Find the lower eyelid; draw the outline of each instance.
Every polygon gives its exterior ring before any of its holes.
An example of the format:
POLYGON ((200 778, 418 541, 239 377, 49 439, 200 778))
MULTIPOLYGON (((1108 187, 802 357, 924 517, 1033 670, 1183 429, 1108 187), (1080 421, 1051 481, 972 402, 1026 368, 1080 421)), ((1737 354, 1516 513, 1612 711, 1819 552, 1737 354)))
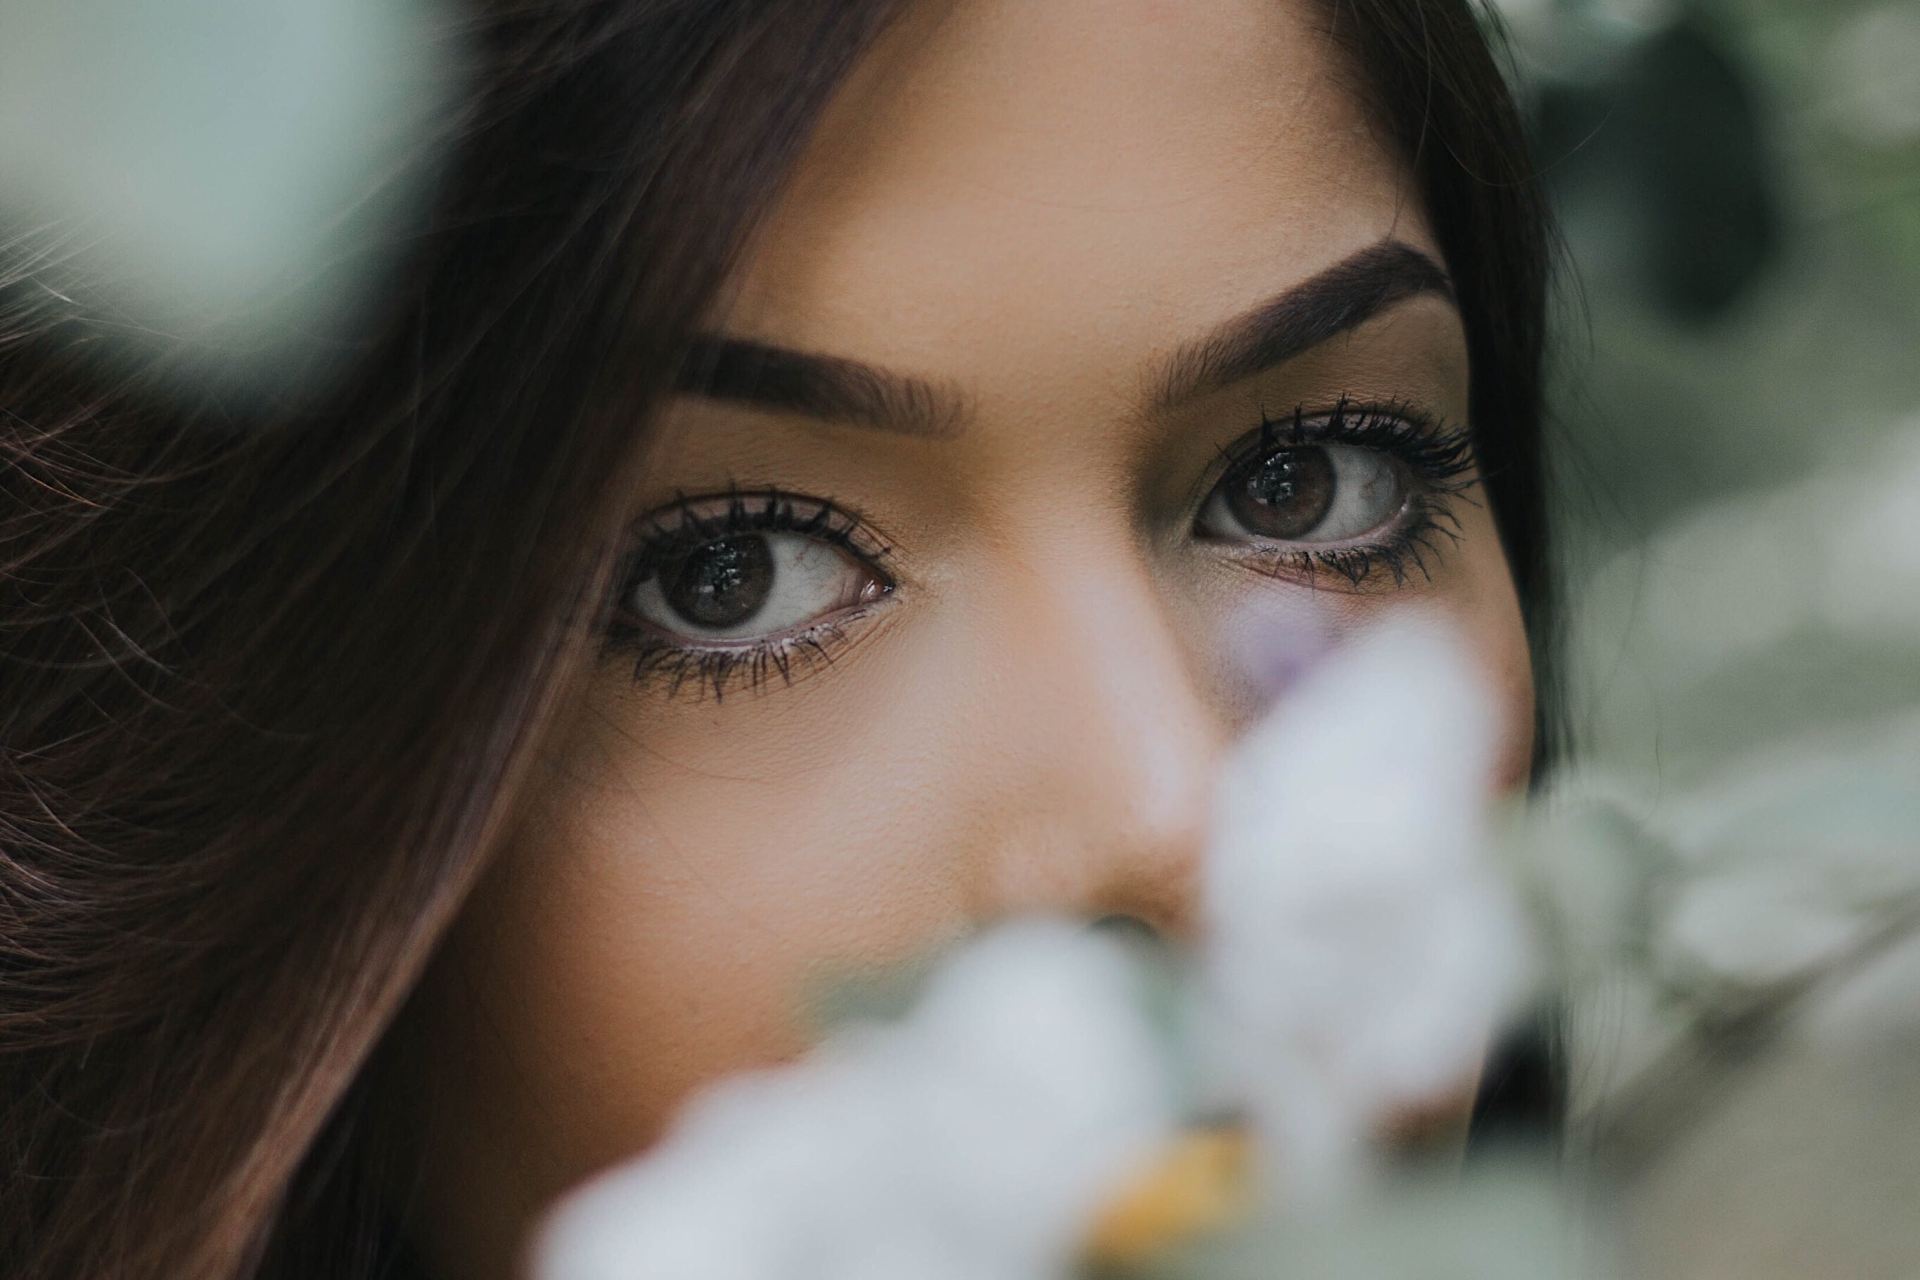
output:
POLYGON ((1268 576, 1285 579, 1307 587, 1363 591, 1385 584, 1397 589, 1417 575, 1430 582, 1448 547, 1462 541, 1458 518, 1447 503, 1450 493, 1431 491, 1410 496, 1409 501, 1381 533, 1335 543, 1256 542, 1215 538, 1207 541, 1225 551, 1230 561, 1268 576), (1390 585, 1380 582, 1383 575, 1391 579, 1390 585))
POLYGON ((862 603, 766 639, 752 642, 683 643, 672 637, 628 637, 613 647, 632 656, 630 679, 634 685, 660 688, 668 697, 685 696, 690 684, 695 696, 723 703, 727 697, 762 692, 777 681, 781 686, 792 685, 819 668, 831 666, 849 647, 862 641, 890 594, 862 603))

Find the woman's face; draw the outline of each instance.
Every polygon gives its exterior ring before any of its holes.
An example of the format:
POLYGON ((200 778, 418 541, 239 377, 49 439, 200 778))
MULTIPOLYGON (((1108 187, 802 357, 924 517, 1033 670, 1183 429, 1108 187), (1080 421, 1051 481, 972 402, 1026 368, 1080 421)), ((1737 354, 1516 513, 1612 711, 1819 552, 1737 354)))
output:
POLYGON ((1293 662, 1393 609, 1438 608, 1465 627, 1505 702, 1507 785, 1522 777, 1530 751, 1531 681, 1515 591, 1465 441, 1468 356, 1415 190, 1360 111, 1355 78, 1302 0, 978 2, 896 27, 842 89, 712 324, 700 364, 653 433, 651 481, 631 498, 638 539, 616 631, 583 710, 550 751, 517 834, 470 905, 409 1016, 405 1104, 426 1169, 412 1217, 430 1259, 447 1276, 504 1277, 534 1215, 569 1184, 649 1144, 687 1093, 725 1072, 790 1056, 807 1044, 809 1003, 837 974, 909 956, 1013 912, 1127 913, 1173 935, 1191 931, 1215 762, 1293 662))

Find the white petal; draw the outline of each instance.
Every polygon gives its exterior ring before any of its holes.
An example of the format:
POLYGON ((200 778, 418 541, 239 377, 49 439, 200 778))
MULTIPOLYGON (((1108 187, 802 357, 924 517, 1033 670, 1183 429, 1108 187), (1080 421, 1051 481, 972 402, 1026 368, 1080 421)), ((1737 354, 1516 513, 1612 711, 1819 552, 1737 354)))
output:
POLYGON ((535 1269, 542 1280, 620 1280, 657 1273, 692 1280, 760 1280, 794 1275, 800 1258, 824 1278, 907 1275, 964 1280, 1040 1280, 1067 1263, 1094 1209, 1171 1133, 1173 1090, 1135 993, 1130 963, 1113 941, 1066 923, 1026 922, 1001 927, 965 946, 937 971, 919 1005, 902 1024, 844 1029, 801 1064, 724 1081, 689 1107, 672 1134, 652 1152, 574 1193, 548 1219, 535 1269))
POLYGON ((1305 680, 1249 737, 1225 772, 1207 884, 1206 973, 1219 1007, 1220 1045, 1269 1146, 1268 1158, 1296 1191, 1306 1182, 1339 1183, 1366 1133, 1386 1112, 1462 1082, 1483 1054, 1493 1025, 1517 990, 1524 954, 1514 897, 1481 861, 1496 721, 1490 699, 1459 639, 1438 621, 1402 620, 1367 635, 1305 680))

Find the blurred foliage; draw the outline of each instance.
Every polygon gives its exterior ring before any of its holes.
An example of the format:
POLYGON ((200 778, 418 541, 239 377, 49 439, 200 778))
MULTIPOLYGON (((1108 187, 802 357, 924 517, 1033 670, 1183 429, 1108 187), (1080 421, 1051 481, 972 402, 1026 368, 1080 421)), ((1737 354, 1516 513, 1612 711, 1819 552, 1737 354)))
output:
POLYGON ((1920 1179, 1910 1123, 1920 1079, 1909 1067, 1920 1022, 1920 532, 1920 2, 1895 0, 1501 0, 1569 257, 1560 303, 1552 442, 1569 608, 1573 728, 1584 746, 1535 845, 1535 874, 1560 878, 1556 944, 1576 961, 1567 972, 1575 1118, 1608 1172, 1633 1275, 1691 1277, 1915 1275, 1911 1203, 1920 1179))
POLYGON ((1757 742, 1814 725, 1839 725, 1920 701, 1920 611, 1870 599, 1920 594, 1920 517, 1904 518, 1895 476, 1920 477, 1920 307, 1920 4, 1909 0, 1502 0, 1545 171, 1561 217, 1569 262, 1559 300, 1553 432, 1573 628, 1574 723, 1593 760, 1669 784, 1698 779, 1757 742))

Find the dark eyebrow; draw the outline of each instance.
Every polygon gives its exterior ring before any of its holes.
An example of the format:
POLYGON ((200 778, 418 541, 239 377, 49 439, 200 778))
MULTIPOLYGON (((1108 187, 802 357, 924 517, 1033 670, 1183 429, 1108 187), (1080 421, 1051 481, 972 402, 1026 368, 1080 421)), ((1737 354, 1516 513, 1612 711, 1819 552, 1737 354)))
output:
MULTIPOLYGON (((1159 378, 1154 407, 1162 411, 1275 366, 1356 327, 1398 303, 1423 294, 1454 298, 1448 274, 1429 255, 1400 241, 1386 240, 1363 250, 1225 324, 1208 337, 1180 348, 1168 359, 1159 378)), ((942 437, 956 434, 970 412, 964 396, 953 389, 866 363, 714 334, 702 334, 694 340, 676 378, 676 390, 724 401, 913 436, 942 437)))
POLYGON ((1455 301, 1449 275, 1431 256, 1403 242, 1387 239, 1357 253, 1221 326, 1212 335, 1177 350, 1167 361, 1158 380, 1154 406, 1162 411, 1280 364, 1358 326, 1400 302, 1423 294, 1455 301))
POLYGON ((963 396, 923 379, 843 358, 813 354, 748 340, 714 335, 697 336, 676 378, 676 390, 714 399, 908 435, 945 437, 956 433, 968 412, 963 396))

